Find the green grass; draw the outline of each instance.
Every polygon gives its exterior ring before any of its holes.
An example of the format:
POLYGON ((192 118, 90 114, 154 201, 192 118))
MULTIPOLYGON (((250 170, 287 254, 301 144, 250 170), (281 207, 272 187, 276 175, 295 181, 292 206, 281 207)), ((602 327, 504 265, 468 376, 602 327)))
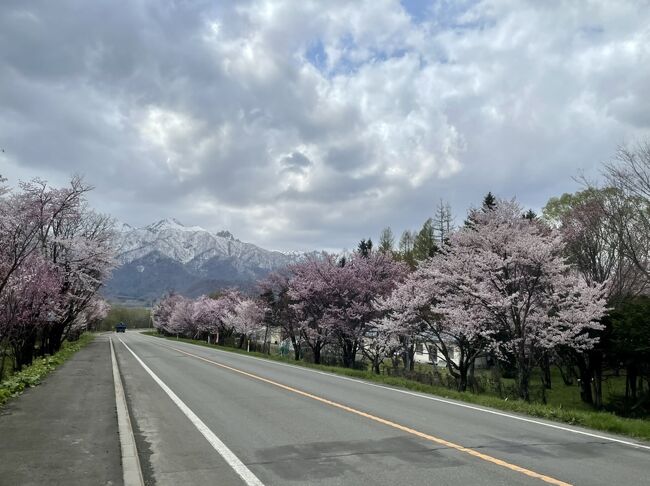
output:
POLYGON ((0 383, 0 405, 4 404, 11 398, 19 395, 28 387, 34 387, 41 383, 44 377, 67 360, 79 350, 90 342, 95 338, 95 334, 85 333, 77 341, 71 342, 64 342, 60 351, 51 356, 35 359, 32 364, 19 372, 15 373, 0 383))
POLYGON ((492 395, 467 392, 460 392, 443 387, 429 385, 398 377, 374 374, 370 371, 352 369, 334 366, 318 365, 276 355, 269 355, 257 352, 246 352, 246 350, 208 344, 203 341, 183 338, 167 337, 154 331, 142 333, 149 335, 175 341, 175 340, 197 345, 255 357, 288 363, 298 366, 315 369, 370 381, 474 404, 559 422, 632 437, 644 440, 650 440, 650 420, 623 418, 607 412, 590 410, 585 404, 575 401, 575 389, 569 393, 565 388, 578 388, 563 386, 558 376, 555 382, 555 389, 549 390, 549 404, 529 403, 521 400, 503 399, 492 395))

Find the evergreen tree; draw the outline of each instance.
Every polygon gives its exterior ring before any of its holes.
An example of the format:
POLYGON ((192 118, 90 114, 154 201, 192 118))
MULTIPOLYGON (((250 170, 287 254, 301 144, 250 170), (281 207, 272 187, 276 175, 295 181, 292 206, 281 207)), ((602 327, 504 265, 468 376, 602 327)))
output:
MULTIPOLYGON (((489 191, 484 198, 482 205, 480 210, 484 213, 492 210, 496 209, 497 203, 496 197, 489 191)), ((472 209, 469 212, 470 214, 464 222, 464 227, 473 227, 475 222, 475 217, 471 214, 476 210, 472 209)))
POLYGON ((484 211, 491 210, 495 209, 497 204, 495 196, 494 196, 490 190, 484 198, 482 208, 484 211))
POLYGON ((372 252, 372 240, 369 238, 368 240, 362 239, 358 245, 358 253, 363 257, 369 257, 372 252))
POLYGON ((413 245, 413 255, 415 260, 421 261, 431 257, 436 253, 437 249, 435 238, 434 227, 432 218, 428 218, 425 222, 415 238, 413 245))
POLYGON ((395 242, 395 238, 391 228, 389 227, 384 228, 380 234, 379 241, 379 251, 384 254, 393 252, 395 242))
POLYGON ((530 209, 522 215, 523 218, 528 220, 532 221, 537 219, 537 214, 531 209, 530 209))

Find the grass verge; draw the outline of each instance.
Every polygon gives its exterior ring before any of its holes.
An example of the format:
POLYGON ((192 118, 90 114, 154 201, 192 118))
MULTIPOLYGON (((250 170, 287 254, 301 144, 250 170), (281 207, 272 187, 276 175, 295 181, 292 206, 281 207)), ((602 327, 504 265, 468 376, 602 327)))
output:
POLYGON ((560 405, 546 405, 539 403, 529 403, 519 400, 504 400, 494 396, 474 394, 470 392, 460 392, 443 387, 432 386, 403 378, 375 374, 369 371, 322 365, 293 360, 289 358, 276 355, 268 355, 257 352, 247 352, 241 349, 213 345, 199 340, 163 336, 154 331, 148 331, 144 334, 174 341, 179 341, 239 354, 288 363, 293 365, 315 369, 424 393, 505 411, 512 412, 616 434, 624 435, 643 440, 650 440, 650 420, 624 418, 607 412, 578 409, 560 405))
POLYGON ((64 342, 59 352, 51 356, 35 359, 31 365, 14 374, 0 383, 0 405, 4 404, 11 398, 19 395, 28 387, 34 387, 41 383, 44 377, 66 361, 79 350, 90 342, 95 338, 95 334, 85 333, 77 341, 71 342, 64 342))

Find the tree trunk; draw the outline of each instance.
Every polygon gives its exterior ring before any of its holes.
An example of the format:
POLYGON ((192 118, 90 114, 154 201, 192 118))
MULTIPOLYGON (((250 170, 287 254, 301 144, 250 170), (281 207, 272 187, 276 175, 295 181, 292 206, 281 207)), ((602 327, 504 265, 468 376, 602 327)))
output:
POLYGON ((593 395, 594 407, 598 409, 602 408, 603 404, 602 393, 602 355, 599 351, 598 353, 590 353, 589 363, 590 372, 592 379, 593 395))
POLYGON ((517 356, 517 372, 516 379, 518 390, 519 398, 528 402, 530 402, 530 394, 529 390, 530 378, 530 368, 528 364, 528 360, 525 355, 522 348, 517 356))
POLYGON ((263 353, 270 354, 270 342, 267 351, 267 342, 269 330, 269 323, 267 322, 265 330, 263 345, 263 353))
POLYGON ((572 386, 574 382, 573 380, 574 372, 572 365, 567 365, 565 370, 563 363, 557 363, 557 367, 561 375, 563 382, 565 386, 572 386))
POLYGON ((296 336, 291 335, 291 340, 294 352, 294 358, 296 361, 300 360, 300 346, 297 341, 295 337, 296 336))
POLYGON ((550 361, 548 353, 544 353, 540 365, 542 373, 542 379, 544 388, 551 389, 551 370, 550 361))
POLYGON ((380 368, 380 360, 378 357, 374 359, 372 364, 373 370, 375 374, 379 374, 381 373, 380 368))
POLYGON ((585 403, 592 405, 594 404, 591 383, 591 375, 586 362, 583 356, 577 356, 576 361, 580 377, 580 392, 581 400, 585 403))
POLYGON ((356 342, 349 339, 342 340, 343 360, 344 367, 353 368, 355 363, 356 357, 356 342))
POLYGON ((634 363, 630 363, 627 367, 626 374, 627 375, 626 382, 626 398, 629 398, 633 400, 637 400, 637 372, 636 367, 634 363))
POLYGON ((477 384, 475 378, 475 359, 472 359, 470 364, 469 366, 468 383, 471 388, 473 392, 478 393, 477 384))
POLYGON ((320 364, 321 362, 321 350, 320 346, 316 346, 312 348, 312 349, 314 357, 314 363, 316 364, 320 364))
POLYGON ((68 324, 67 320, 63 322, 57 322, 52 324, 49 329, 48 333, 47 344, 47 348, 48 354, 52 355, 60 350, 63 340, 64 333, 68 324))
POLYGON ((467 382, 468 370, 466 366, 462 365, 463 366, 459 366, 459 370, 457 382, 458 382, 458 391, 463 392, 467 391, 467 382))

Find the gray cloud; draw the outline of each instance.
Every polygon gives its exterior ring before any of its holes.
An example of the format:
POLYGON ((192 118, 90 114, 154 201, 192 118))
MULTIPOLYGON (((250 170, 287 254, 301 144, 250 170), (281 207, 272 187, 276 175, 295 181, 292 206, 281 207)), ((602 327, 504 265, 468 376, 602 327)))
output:
POLYGON ((550 196, 577 188, 571 177, 582 169, 595 176, 599 163, 611 156, 617 145, 649 135, 650 10, 635 2, 567 3, 560 8, 537 2, 443 2, 431 8, 405 9, 397 0, 329 1, 174 2, 36 1, 7 0, 0 5, 0 147, 0 173, 13 179, 41 176, 60 184, 72 172, 82 172, 95 187, 92 204, 131 224, 143 224, 168 216, 215 229, 227 228, 242 239, 279 249, 352 247, 359 238, 375 235, 388 224, 397 232, 421 225, 441 197, 450 201, 462 222, 464 210, 490 190, 506 197, 516 196, 525 204, 539 209, 550 196))
POLYGON ((284 167, 286 171, 303 174, 312 164, 310 160, 306 156, 299 152, 293 152, 282 159, 281 162, 284 167))

